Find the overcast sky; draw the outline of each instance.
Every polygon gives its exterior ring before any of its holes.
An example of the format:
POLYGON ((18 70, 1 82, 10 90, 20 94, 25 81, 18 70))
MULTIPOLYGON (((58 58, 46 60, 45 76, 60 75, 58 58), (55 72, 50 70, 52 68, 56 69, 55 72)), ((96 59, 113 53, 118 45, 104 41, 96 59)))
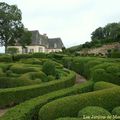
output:
MULTIPOLYGON (((115 22, 119 22, 120 20, 120 0, 0 0, 1 2, 5 2, 9 4, 16 4, 21 11, 22 11, 22 21, 25 27, 29 29, 30 30, 38 30, 42 34, 46 33, 50 38, 58 37, 62 37, 61 38, 65 46, 68 47, 76 45, 81 44, 87 41, 90 41, 91 34, 97 27, 104 26, 108 23, 115 22)), ((1 52, 1 47, 0 50, 1 52)))

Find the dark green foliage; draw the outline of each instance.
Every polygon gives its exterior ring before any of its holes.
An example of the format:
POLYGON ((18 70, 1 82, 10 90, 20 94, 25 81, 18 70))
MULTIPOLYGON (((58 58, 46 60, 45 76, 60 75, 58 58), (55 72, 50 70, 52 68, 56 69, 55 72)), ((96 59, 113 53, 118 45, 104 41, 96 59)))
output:
POLYGON ((30 54, 17 54, 13 56, 13 60, 15 61, 19 61, 20 59, 24 59, 31 58, 32 55, 30 54))
POLYGON ((114 58, 120 58, 120 50, 118 51, 114 51, 111 53, 111 57, 114 58))
POLYGON ((87 106, 97 106, 102 107, 109 111, 110 111, 115 107, 120 105, 120 87, 116 87, 116 88, 107 89, 98 91, 85 93, 80 95, 76 95, 68 97, 65 97, 51 102, 45 105, 40 109, 40 114, 39 112, 40 118, 42 120, 51 120, 62 117, 68 117, 66 116, 72 117, 76 117, 77 115, 80 110, 87 106))
POLYGON ((38 70, 38 69, 33 67, 29 67, 24 64, 13 64, 15 65, 11 66, 10 70, 15 73, 20 74, 26 73, 29 72, 37 72, 38 70))
POLYGON ((99 90, 106 89, 114 87, 115 87, 119 86, 108 82, 100 81, 101 82, 96 82, 94 85, 94 90, 99 90))
MULTIPOLYGON (((92 116, 105 116, 103 117, 111 116, 111 115, 108 111, 101 107, 95 106, 88 106, 79 111, 78 116, 78 117, 83 118, 83 116, 90 116, 91 118, 91 120, 95 120, 93 119, 95 118, 92 119, 92 116)), ((102 120, 101 118, 100 120, 102 120)))
POLYGON ((32 56, 34 58, 46 58, 46 54, 44 53, 33 53, 32 56))
POLYGON ((11 88, 20 86, 24 86, 33 84, 32 81, 26 80, 24 80, 20 81, 19 79, 10 77, 0 77, 0 88, 11 88))
POLYGON ((27 44, 28 46, 32 41, 31 36, 32 38, 32 33, 29 31, 23 30, 21 35, 18 39, 18 43, 23 47, 21 48, 25 49, 27 44))
POLYGON ((32 80, 33 82, 34 83, 37 79, 38 84, 40 80, 41 83, 41 81, 43 82, 47 82, 48 80, 47 76, 42 72, 41 71, 39 72, 29 72, 22 75, 17 79, 22 80, 32 80))
POLYGON ((10 45, 14 45, 16 41, 16 39, 20 37, 23 30, 23 25, 21 21, 22 18, 20 9, 18 9, 16 5, 10 5, 4 2, 0 2, 0 42, 2 46, 5 46, 5 54, 7 51, 7 46, 10 45))
POLYGON ((27 86, 15 88, 10 88, 2 90, 1 88, 0 93, 0 107, 11 106, 11 102, 12 104, 12 105, 20 103, 31 98, 33 98, 47 93, 57 90, 67 87, 69 87, 73 85, 75 80, 75 74, 74 72, 70 72, 68 75, 68 76, 62 78, 58 81, 59 80, 56 80, 42 84, 38 85, 27 86))
POLYGON ((67 57, 66 59, 66 56, 63 60, 63 62, 64 66, 70 69, 75 71, 75 72, 79 73, 88 79, 91 79, 96 82, 99 81, 104 81, 109 82, 120 85, 120 63, 118 59, 108 59, 104 58, 88 57, 77 57, 71 58, 73 57, 67 57))
POLYGON ((51 75, 55 76, 56 72, 56 68, 54 63, 51 61, 47 61, 43 64, 42 71, 47 75, 51 75))
POLYGON ((40 59, 34 58, 29 58, 27 59, 21 59, 20 62, 26 64, 38 64, 38 65, 42 64, 42 61, 38 60, 40 59))
POLYGON ((9 48, 7 49, 7 53, 14 55, 15 54, 18 52, 18 49, 13 47, 14 48, 9 48))
POLYGON ((12 56, 10 55, 0 55, 0 62, 12 62, 12 56))
POLYGON ((115 115, 120 116, 120 106, 115 107, 112 111, 112 114, 115 115))
POLYGON ((0 118, 0 120, 14 120, 12 119, 19 120, 30 120, 32 119, 37 120, 38 118, 38 113, 40 108, 44 105, 49 102, 57 99, 62 97, 76 94, 81 93, 88 92, 93 90, 93 82, 91 81, 81 84, 78 84, 74 86, 60 90, 52 92, 53 93, 49 93, 42 96, 40 96, 25 102, 10 109, 9 109, 7 113, 0 118))

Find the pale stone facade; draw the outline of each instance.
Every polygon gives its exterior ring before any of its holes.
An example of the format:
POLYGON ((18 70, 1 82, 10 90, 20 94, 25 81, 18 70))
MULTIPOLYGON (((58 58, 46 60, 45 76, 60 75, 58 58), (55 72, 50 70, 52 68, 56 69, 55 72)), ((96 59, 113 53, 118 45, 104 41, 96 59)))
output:
POLYGON ((33 30, 35 31, 30 31, 32 34, 31 40, 31 44, 27 46, 25 47, 27 48, 22 49, 22 45, 21 47, 19 43, 15 43, 17 44, 14 46, 8 46, 8 48, 13 48, 11 47, 18 48, 18 53, 28 53, 43 52, 49 53, 52 52, 60 52, 62 51, 62 47, 64 47, 63 43, 62 42, 61 38, 48 38, 46 34, 41 35, 38 30, 33 30))
POLYGON ((25 46, 27 47, 22 49, 22 46, 8 46, 8 48, 17 48, 18 49, 18 53, 22 54, 23 53, 29 53, 42 52, 46 52, 46 50, 44 46, 25 46))

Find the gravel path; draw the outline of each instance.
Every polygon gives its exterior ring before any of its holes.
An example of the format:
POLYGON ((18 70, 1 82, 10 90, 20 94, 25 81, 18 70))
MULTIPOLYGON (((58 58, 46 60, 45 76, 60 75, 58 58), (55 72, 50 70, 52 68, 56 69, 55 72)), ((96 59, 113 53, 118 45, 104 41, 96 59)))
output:
POLYGON ((82 76, 78 74, 76 74, 76 84, 82 83, 86 81, 86 79, 82 76))
MULTIPOLYGON (((74 83, 79 84, 85 82, 86 80, 84 77, 78 74, 76 74, 76 82, 74 83)), ((0 109, 0 117, 6 113, 8 109, 8 108, 4 109, 0 109)))
POLYGON ((6 113, 8 109, 0 109, 0 117, 6 113))

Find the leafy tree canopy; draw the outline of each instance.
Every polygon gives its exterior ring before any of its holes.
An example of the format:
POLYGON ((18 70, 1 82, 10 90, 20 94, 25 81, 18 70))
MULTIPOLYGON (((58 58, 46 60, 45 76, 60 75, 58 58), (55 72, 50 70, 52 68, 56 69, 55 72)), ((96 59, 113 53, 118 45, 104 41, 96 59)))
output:
POLYGON ((30 43, 30 36, 31 36, 29 32, 25 32, 24 30, 24 26, 22 22, 21 23, 22 18, 21 11, 16 5, 8 5, 8 4, 4 2, 0 2, 0 44, 3 46, 5 46, 5 53, 7 50, 7 46, 10 45, 15 45, 16 42, 18 42, 23 46, 24 46, 29 43, 30 43), (28 39, 29 36, 29 41, 28 39))

